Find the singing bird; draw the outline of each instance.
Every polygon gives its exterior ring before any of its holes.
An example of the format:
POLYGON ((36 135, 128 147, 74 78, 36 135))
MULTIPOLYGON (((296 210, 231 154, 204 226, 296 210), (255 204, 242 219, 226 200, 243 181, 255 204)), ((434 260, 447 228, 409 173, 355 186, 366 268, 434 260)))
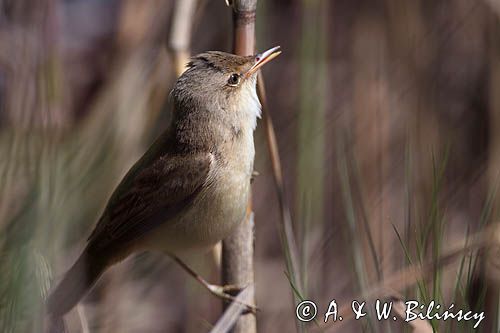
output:
POLYGON ((281 53, 279 46, 254 56, 241 56, 215 51, 204 52, 191 58, 186 70, 177 80, 171 94, 174 107, 172 122, 168 128, 126 174, 110 198, 81 255, 50 294, 46 302, 48 315, 59 319, 76 305, 106 269, 135 252, 152 250, 166 253, 187 268, 177 256, 187 253, 202 251, 228 236, 235 227, 244 220, 249 193, 255 153, 253 135, 261 110, 256 91, 256 80, 258 69, 281 53))

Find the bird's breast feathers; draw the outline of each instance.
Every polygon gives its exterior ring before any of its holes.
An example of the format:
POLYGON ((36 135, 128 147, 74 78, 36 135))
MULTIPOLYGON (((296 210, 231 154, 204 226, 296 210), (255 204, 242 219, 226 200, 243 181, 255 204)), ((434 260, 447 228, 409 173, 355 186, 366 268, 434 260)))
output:
POLYGON ((176 255, 202 248, 208 248, 229 235, 236 225, 244 219, 250 190, 250 179, 253 168, 254 151, 252 137, 251 148, 242 146, 240 151, 233 146, 231 157, 224 154, 224 158, 218 158, 213 154, 210 169, 203 189, 197 196, 190 206, 172 220, 166 221, 159 228, 158 232, 153 233, 147 239, 146 247, 152 248, 176 255))

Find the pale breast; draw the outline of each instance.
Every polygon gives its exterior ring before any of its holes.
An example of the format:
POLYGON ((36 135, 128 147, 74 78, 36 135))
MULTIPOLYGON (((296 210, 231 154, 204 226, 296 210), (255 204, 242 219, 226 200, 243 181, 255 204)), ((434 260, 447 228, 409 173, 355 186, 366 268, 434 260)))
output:
POLYGON ((151 248, 173 254, 209 247, 228 236, 235 227, 244 219, 250 191, 250 180, 253 169, 254 152, 253 139, 251 134, 244 138, 245 133, 242 133, 242 137, 228 146, 222 148, 221 157, 215 160, 206 186, 188 209, 174 220, 167 221, 160 226, 158 231, 148 238, 146 247, 151 248))

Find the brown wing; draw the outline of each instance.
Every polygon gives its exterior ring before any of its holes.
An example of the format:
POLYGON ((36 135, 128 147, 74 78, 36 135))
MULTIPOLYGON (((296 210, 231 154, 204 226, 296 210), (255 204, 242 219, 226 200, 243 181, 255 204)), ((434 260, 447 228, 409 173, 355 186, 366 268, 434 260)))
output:
POLYGON ((129 243, 139 238, 162 223, 167 221, 178 214, 190 204, 200 191, 203 185, 207 180, 212 163, 212 155, 208 153, 197 153, 197 154, 166 156, 160 158, 142 170, 132 173, 125 178, 115 191, 110 200, 106 209, 89 239, 89 246, 95 249, 116 249, 129 243))

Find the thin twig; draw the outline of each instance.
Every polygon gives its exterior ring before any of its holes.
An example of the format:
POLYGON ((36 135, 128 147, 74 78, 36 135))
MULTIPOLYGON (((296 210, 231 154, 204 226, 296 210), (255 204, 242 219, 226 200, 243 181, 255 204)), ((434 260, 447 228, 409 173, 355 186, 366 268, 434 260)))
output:
POLYGON ((276 137, 272 120, 268 107, 264 81, 262 71, 258 76, 258 96, 262 104, 263 116, 263 125, 265 129, 266 137, 266 141, 271 161, 276 190, 280 207, 281 219, 281 224, 282 242, 285 242, 284 245, 289 251, 289 255, 286 259, 288 272, 293 274, 295 281, 291 281, 295 284, 293 285, 302 287, 301 278, 299 271, 297 242, 296 242, 293 230, 291 215, 285 191, 281 163, 276 137))

